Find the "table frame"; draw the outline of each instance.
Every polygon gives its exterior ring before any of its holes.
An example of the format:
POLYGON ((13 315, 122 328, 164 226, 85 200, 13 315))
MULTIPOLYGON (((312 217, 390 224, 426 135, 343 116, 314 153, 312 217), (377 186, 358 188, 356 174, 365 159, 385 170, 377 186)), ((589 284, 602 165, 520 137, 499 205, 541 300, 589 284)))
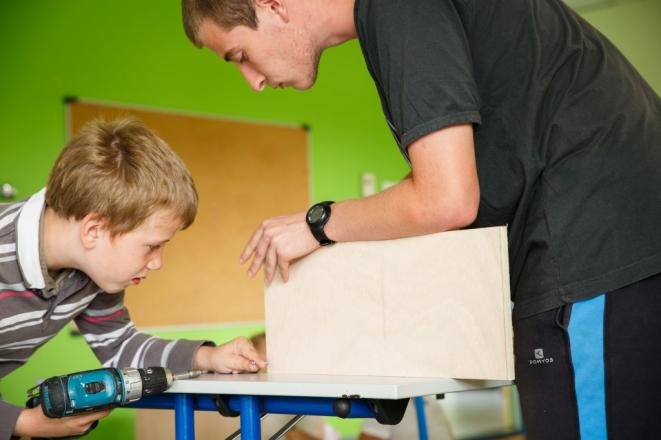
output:
POLYGON ((420 439, 427 440, 428 436, 423 403, 421 395, 442 394, 449 392, 498 387, 511 384, 510 381, 491 380, 463 381, 450 379, 392 378, 341 376, 272 376, 270 380, 269 375, 259 376, 244 375, 234 376, 205 375, 200 378, 178 382, 167 392, 159 395, 146 397, 128 406, 134 408, 175 410, 176 440, 195 440, 194 415, 195 410, 220 412, 223 416, 240 416, 241 439, 246 440, 261 440, 261 417, 264 413, 324 416, 338 416, 344 418, 375 418, 383 420, 384 415, 374 413, 376 401, 391 402, 397 399, 413 398, 415 403, 420 439), (356 394, 345 390, 357 390, 356 394))

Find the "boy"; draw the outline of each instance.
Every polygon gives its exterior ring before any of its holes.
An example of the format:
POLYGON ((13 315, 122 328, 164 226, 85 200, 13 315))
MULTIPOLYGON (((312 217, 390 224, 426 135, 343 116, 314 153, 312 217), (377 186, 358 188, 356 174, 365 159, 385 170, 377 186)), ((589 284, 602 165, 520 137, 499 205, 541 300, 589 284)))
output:
MULTIPOLYGON (((0 378, 24 364, 32 353, 54 336, 70 321, 75 321, 88 343, 105 367, 162 365, 178 372, 194 368, 224 373, 254 371, 265 366, 250 342, 242 337, 217 347, 209 341, 164 340, 141 333, 134 326, 123 303, 124 289, 132 284, 137 284, 153 270, 161 269, 164 245, 179 231, 193 223, 197 208, 197 195, 191 176, 183 163, 166 143, 141 124, 131 120, 123 119, 108 123, 99 121, 89 124, 65 146, 54 165, 46 189, 21 202, 0 206, 0 378)), ((39 407, 32 409, 21 408, 0 400, 0 440, 8 439, 12 435, 23 436, 56 437, 82 434, 97 420, 107 415, 108 411, 58 419, 47 419, 39 407)))

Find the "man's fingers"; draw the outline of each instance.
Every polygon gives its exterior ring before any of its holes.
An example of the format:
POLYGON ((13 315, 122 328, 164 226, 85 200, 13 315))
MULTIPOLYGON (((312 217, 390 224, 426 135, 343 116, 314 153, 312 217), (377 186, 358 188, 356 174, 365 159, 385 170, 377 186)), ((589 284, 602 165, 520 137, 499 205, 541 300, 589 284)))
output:
POLYGON ((240 264, 244 264, 254 252, 261 239, 263 235, 263 227, 260 227, 253 235, 246 246, 241 254, 240 259, 240 264))
POLYGON ((248 271, 248 276, 252 278, 259 271, 260 267, 264 264, 264 260, 268 250, 269 242, 266 237, 262 237, 262 240, 258 244, 254 252, 253 260, 248 271))
POLYGON ((239 258, 242 264, 252 257, 252 261, 247 272, 250 278, 254 277, 262 266, 264 266, 265 281, 268 286, 275 278, 277 270, 285 283, 288 281, 288 271, 290 262, 310 253, 318 248, 318 244, 312 236, 305 222, 305 212, 292 215, 271 218, 264 221, 260 227, 253 235, 239 258))
POLYGON ((277 256, 276 251, 274 246, 270 246, 267 252, 264 269, 266 277, 266 284, 269 285, 273 279, 275 273, 277 261, 277 256))
POLYGON ((286 261, 282 260, 278 260, 278 265, 279 271, 282 279, 285 284, 288 280, 288 269, 289 263, 286 261))

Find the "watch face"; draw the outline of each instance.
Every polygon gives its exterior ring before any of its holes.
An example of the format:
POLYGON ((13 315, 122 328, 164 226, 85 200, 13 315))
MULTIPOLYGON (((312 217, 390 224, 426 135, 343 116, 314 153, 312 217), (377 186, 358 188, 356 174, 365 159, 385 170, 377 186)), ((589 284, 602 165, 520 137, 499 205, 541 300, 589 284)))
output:
POLYGON ((308 214, 308 222, 313 224, 316 223, 321 220, 322 217, 324 213, 324 207, 320 205, 316 205, 318 206, 315 206, 311 209, 310 210, 308 214))

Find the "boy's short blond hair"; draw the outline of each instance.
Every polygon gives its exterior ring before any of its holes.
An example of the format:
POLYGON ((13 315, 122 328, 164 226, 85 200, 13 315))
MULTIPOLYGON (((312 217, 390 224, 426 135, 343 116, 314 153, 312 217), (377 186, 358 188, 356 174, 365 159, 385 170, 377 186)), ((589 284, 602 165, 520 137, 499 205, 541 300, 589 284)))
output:
POLYGON ((57 158, 48 181, 46 193, 46 205, 64 218, 80 220, 90 213, 96 214, 106 221, 106 225, 112 236, 120 235, 134 230, 158 210, 166 210, 186 228, 192 223, 196 215, 198 198, 192 177, 183 162, 165 142, 140 122, 128 117, 108 122, 99 119, 89 123, 68 142, 57 158))

